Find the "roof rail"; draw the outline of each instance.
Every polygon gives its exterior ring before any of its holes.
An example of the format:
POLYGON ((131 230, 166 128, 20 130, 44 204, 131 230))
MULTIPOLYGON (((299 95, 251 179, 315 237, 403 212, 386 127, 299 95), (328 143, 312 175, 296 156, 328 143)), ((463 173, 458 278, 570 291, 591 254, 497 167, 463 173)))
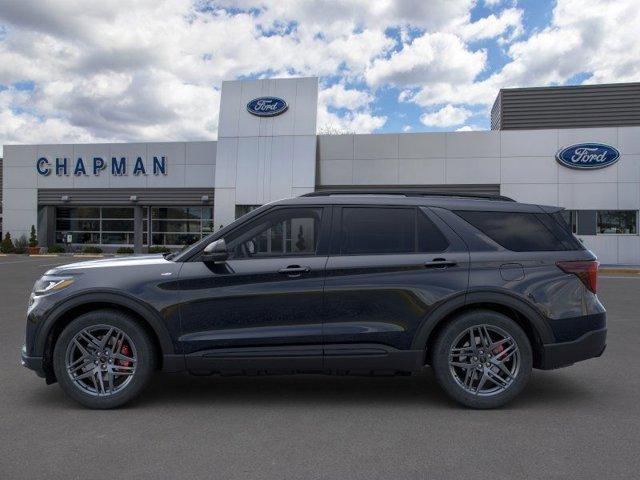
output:
POLYGON ((301 195, 303 197, 317 197, 339 195, 395 195, 409 197, 452 197, 489 200, 498 201, 503 201, 516 202, 512 198, 500 195, 482 194, 458 193, 439 191, 401 190, 403 189, 375 189, 371 190, 363 189, 350 189, 346 190, 324 190, 312 192, 301 195))

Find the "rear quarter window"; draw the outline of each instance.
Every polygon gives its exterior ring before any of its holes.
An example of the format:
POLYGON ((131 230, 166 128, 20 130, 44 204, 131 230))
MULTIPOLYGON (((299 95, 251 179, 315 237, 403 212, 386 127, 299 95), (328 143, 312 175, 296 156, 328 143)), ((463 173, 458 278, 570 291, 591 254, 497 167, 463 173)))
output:
POLYGON ((497 243, 510 250, 519 252, 530 251, 562 251, 580 249, 568 236, 566 231, 556 224, 552 218, 539 218, 543 216, 549 217, 547 214, 512 212, 462 211, 455 211, 456 214, 475 227, 497 243))

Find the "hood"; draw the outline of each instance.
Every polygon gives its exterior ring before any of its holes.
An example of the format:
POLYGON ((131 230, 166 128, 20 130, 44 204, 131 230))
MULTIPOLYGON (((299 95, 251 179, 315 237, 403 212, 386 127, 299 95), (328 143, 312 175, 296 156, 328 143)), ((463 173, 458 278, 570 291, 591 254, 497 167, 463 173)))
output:
POLYGON ((128 267, 126 268, 158 265, 175 266, 175 262, 170 261, 166 259, 160 254, 152 255, 112 258, 79 262, 59 266, 46 272, 46 275, 65 274, 82 273, 83 271, 104 268, 128 267))

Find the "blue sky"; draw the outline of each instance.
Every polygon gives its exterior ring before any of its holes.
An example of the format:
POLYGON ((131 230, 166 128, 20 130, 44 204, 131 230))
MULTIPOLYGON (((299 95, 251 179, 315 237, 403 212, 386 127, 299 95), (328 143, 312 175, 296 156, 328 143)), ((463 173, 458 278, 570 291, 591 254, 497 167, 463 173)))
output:
POLYGON ((216 139, 221 81, 230 79, 293 76, 319 76, 318 131, 349 132, 447 131, 489 129, 489 110, 500 88, 527 86, 640 81, 640 42, 637 32, 640 14, 635 0, 359 0, 134 0, 124 8, 120 2, 51 1, 25 0, 0 4, 0 143, 184 140, 216 139))

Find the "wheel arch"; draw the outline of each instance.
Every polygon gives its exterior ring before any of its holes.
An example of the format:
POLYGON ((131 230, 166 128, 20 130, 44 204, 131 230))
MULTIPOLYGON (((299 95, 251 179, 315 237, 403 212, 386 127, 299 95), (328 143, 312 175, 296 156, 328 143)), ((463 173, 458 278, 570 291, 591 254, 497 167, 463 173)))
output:
POLYGON ((429 363, 429 354, 433 343, 442 329, 454 318, 464 312, 481 309, 494 311, 502 314, 514 320, 525 332, 532 346, 534 367, 538 367, 542 362, 543 349, 542 344, 553 343, 554 339, 551 329, 537 309, 523 300, 508 293, 492 291, 476 291, 467 294, 464 298, 457 297, 436 308, 423 323, 414 338, 412 348, 426 350, 426 356, 425 360, 429 363))
POLYGON ((158 368, 163 368, 163 359, 165 355, 174 353, 174 346, 168 331, 157 313, 140 301, 118 293, 109 292, 105 293, 92 292, 74 297, 56 307, 47 318, 43 324, 37 337, 36 350, 42 353, 44 368, 48 382, 56 381, 52 366, 53 349, 60 334, 69 323, 82 314, 98 310, 116 310, 127 314, 134 318, 149 335, 155 347, 157 356, 158 368))

